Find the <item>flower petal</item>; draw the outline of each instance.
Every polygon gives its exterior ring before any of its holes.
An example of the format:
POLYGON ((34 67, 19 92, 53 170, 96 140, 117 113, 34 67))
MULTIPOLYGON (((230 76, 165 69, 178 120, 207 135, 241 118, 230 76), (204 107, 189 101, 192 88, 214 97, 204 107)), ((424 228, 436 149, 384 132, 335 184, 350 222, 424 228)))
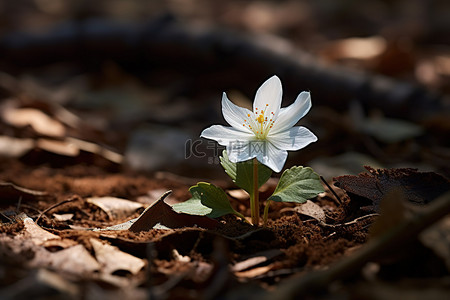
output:
POLYGON ((217 141, 221 145, 228 147, 230 143, 233 143, 237 141, 243 141, 243 142, 251 140, 256 137, 251 133, 246 132, 238 130, 232 127, 227 127, 220 125, 214 125, 210 127, 203 130, 200 136, 204 138, 211 139, 217 141))
POLYGON ((281 108, 277 118, 270 132, 271 133, 276 133, 284 131, 294 126, 303 116, 307 114, 311 107, 311 98, 309 92, 301 92, 297 97, 294 103, 287 107, 281 108))
POLYGON ((263 155, 260 155, 256 156, 259 162, 260 162, 276 172, 280 172, 282 169, 286 161, 288 153, 284 150, 278 148, 269 142, 266 142, 266 145, 265 150, 263 155))
POLYGON ((270 117, 277 118, 280 109, 282 98, 282 87, 280 79, 276 76, 272 76, 272 77, 265 81, 257 91, 255 97, 253 105, 253 112, 257 115, 260 111, 264 110, 267 117, 272 118, 270 117))
POLYGON ((285 150, 298 150, 305 147, 309 144, 318 140, 318 138, 308 129, 304 127, 293 127, 285 131, 274 134, 271 131, 267 138, 269 142, 273 144, 277 148, 285 150))
POLYGON ((227 152, 229 160, 234 163, 245 161, 246 161, 253 158, 257 156, 258 152, 252 151, 252 147, 251 145, 252 141, 233 141, 235 142, 230 142, 227 146, 227 152))
POLYGON ((230 101, 225 93, 223 93, 222 100, 222 112, 225 119, 231 126, 239 130, 247 132, 252 132, 248 125, 244 126, 246 119, 249 123, 254 117, 252 112, 246 108, 240 107, 236 105, 230 101))

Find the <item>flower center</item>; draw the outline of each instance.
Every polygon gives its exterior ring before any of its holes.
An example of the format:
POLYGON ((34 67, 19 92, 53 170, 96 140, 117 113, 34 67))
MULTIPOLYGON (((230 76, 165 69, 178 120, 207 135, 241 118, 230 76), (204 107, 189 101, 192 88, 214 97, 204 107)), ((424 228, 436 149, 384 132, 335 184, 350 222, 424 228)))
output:
POLYGON ((253 131, 253 132, 258 139, 265 139, 267 136, 270 130, 273 126, 274 120, 273 121, 274 112, 267 112, 268 104, 266 104, 265 108, 261 110, 255 109, 254 115, 248 114, 248 119, 244 120, 243 126, 248 128, 253 131), (270 118, 267 116, 270 115, 270 118))

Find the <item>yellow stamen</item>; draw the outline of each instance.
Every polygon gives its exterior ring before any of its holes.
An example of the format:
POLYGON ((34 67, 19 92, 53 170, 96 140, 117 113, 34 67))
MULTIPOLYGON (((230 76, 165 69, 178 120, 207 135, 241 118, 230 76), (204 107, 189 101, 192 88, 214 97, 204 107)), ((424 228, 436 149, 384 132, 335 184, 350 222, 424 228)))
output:
POLYGON ((264 118, 263 114, 262 114, 258 116, 257 121, 262 124, 264 122, 264 118))

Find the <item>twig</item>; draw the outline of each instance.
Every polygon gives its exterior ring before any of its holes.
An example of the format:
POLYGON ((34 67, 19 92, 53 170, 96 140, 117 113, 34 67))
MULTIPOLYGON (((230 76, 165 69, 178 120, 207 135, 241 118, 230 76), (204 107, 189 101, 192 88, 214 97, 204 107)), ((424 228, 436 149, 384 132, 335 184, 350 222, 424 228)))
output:
POLYGON ((80 199, 78 198, 73 198, 71 199, 67 199, 53 205, 41 212, 37 219, 35 223, 38 224, 38 223, 42 216, 51 210, 61 205, 66 203, 71 202, 78 200, 80 199))
POLYGON ((1 212, 0 211, 0 216, 8 220, 8 222, 12 223, 12 219, 10 218, 6 215, 1 212))
POLYGON ((326 227, 337 228, 345 226, 347 226, 355 224, 360 221, 364 219, 376 216, 380 216, 379 215, 378 213, 374 213, 366 215, 357 218, 351 221, 345 223, 333 225, 334 224, 327 224, 323 222, 320 222, 319 225, 326 227))
POLYGON ((298 295, 303 295, 325 289, 329 284, 338 279, 343 279, 350 276, 356 272, 369 261, 374 259, 382 252, 404 244, 418 235, 423 230, 449 213, 450 213, 450 192, 449 192, 438 198, 411 217, 405 220, 376 238, 370 241, 357 252, 354 255, 344 258, 326 270, 314 271, 300 278, 296 276, 288 280, 283 284, 273 293, 268 294, 266 299, 296 299, 298 295))
POLYGON ((321 177, 320 175, 320 178, 332 193, 335 197, 337 200, 339 205, 342 205, 342 202, 340 198, 334 190, 327 182, 322 175, 321 177))

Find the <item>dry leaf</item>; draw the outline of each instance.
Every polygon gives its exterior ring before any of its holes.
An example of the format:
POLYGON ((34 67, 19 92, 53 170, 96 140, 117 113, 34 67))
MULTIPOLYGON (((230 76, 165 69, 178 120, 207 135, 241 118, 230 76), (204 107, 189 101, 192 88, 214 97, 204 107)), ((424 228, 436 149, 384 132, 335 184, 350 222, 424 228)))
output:
POLYGON ((335 185, 343 189, 349 193, 364 197, 373 201, 375 210, 379 210, 379 204, 384 195, 395 188, 402 190, 407 200, 415 204, 426 204, 437 198, 442 194, 450 190, 450 181, 438 174, 433 172, 419 172, 415 169, 404 168, 394 169, 375 169, 365 166, 369 173, 361 173, 357 176, 347 175, 334 178, 336 182, 335 185))
POLYGON ((124 199, 112 197, 94 197, 92 198, 88 198, 87 202, 95 205, 99 207, 107 213, 108 217, 112 220, 119 219, 123 219, 135 213, 139 209, 144 207, 144 205, 140 203, 124 199))
POLYGON ((37 245, 41 245, 48 240, 55 239, 60 239, 60 237, 49 232, 43 229, 36 224, 35 223, 31 218, 27 217, 23 219, 23 220, 25 228, 25 232, 31 236, 31 240, 37 245))
POLYGON ((114 163, 121 164, 123 161, 123 156, 120 154, 100 146, 97 144, 70 137, 69 137, 65 139, 66 142, 79 148, 79 150, 98 155, 114 163))
POLYGON ((22 156, 34 148, 34 143, 33 139, 24 139, 11 137, 2 135, 0 138, 0 156, 3 156, 13 158, 21 157, 22 156))
POLYGON ((227 190, 227 193, 232 197, 236 199, 243 200, 249 199, 249 195, 245 190, 241 189, 234 189, 230 190, 227 190))
POLYGON ((39 267, 47 267, 51 266, 51 270, 52 269, 59 272, 63 272, 80 276, 91 275, 95 272, 99 271, 101 268, 100 264, 98 263, 82 245, 77 245, 72 247, 59 251, 52 253, 48 253, 48 251, 46 255, 40 255, 36 256, 32 263, 32 266, 39 267))
POLYGON ((38 133, 42 135, 56 137, 63 137, 65 134, 65 127, 58 121, 52 118, 41 111, 33 108, 6 108, 2 115, 4 121, 9 124, 18 127, 24 127, 29 125, 38 133))
POLYGON ((386 40, 382 37, 378 36, 372 36, 374 37, 358 38, 349 38, 336 41, 333 42, 324 50, 323 55, 333 60, 340 59, 347 59, 368 60, 373 59, 379 56, 386 50, 387 46, 386 40))
POLYGON ((231 271, 234 272, 240 272, 256 266, 271 260, 276 257, 282 255, 284 252, 278 249, 272 249, 268 250, 256 253, 250 257, 231 266, 231 271))
POLYGON ((94 249, 96 258, 98 262, 102 265, 102 272, 109 274, 122 270, 127 271, 134 275, 138 273, 145 265, 145 263, 143 260, 129 254, 121 251, 116 247, 102 243, 102 242, 96 239, 90 239, 90 242, 94 249))
POLYGON ((325 214, 323 210, 320 206, 313 202, 309 200, 306 202, 297 206, 293 208, 293 210, 303 215, 305 215, 313 218, 321 222, 325 222, 326 218, 325 214))
POLYGON ((236 272, 233 274, 237 277, 242 278, 254 278, 262 275, 266 273, 272 269, 273 265, 274 264, 269 264, 271 265, 255 268, 245 271, 240 272, 236 272))
POLYGON ((56 154, 62 155, 64 156, 75 157, 79 155, 80 151, 80 149, 74 145, 65 141, 54 140, 46 139, 38 139, 36 142, 36 147, 43 150, 56 154))
POLYGON ((66 293, 67 294, 74 298, 80 298, 81 288, 74 283, 69 281, 70 280, 65 279, 59 274, 57 272, 53 272, 49 270, 43 268, 38 271, 37 276, 38 280, 43 283, 62 293, 66 293))
POLYGON ((54 217, 56 221, 60 221, 62 222, 70 220, 73 218, 74 214, 70 213, 64 214, 55 214, 57 213, 53 214, 53 218, 54 217))

